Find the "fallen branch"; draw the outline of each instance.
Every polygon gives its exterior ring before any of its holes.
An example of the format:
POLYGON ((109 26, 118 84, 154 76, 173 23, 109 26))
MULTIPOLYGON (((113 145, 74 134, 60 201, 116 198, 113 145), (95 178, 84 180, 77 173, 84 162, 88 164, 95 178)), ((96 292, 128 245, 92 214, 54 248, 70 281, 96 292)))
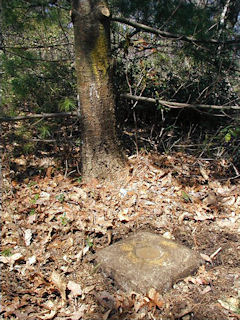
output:
POLYGON ((137 96, 128 94, 121 94, 120 97, 132 100, 146 102, 146 103, 157 104, 157 103, 165 106, 171 108, 191 108, 189 107, 196 108, 214 109, 223 110, 227 110, 231 109, 236 110, 240 110, 240 106, 237 105, 233 106, 229 106, 221 105, 223 106, 215 105, 193 104, 183 103, 167 101, 159 99, 149 98, 141 96, 137 96))
MULTIPOLYGON (((133 95, 129 94, 121 94, 120 97, 123 98, 137 101, 141 101, 147 103, 156 104, 160 104, 165 106, 169 108, 202 108, 206 109, 229 110, 240 110, 240 106, 236 105, 235 106, 231 106, 221 105, 223 106, 215 105, 193 104, 174 102, 151 98, 140 96, 133 95)), ((50 113, 34 114, 25 116, 7 117, 0 117, 0 122, 11 122, 40 118, 46 118, 69 117, 77 117, 79 116, 78 112, 73 112, 50 113)))
POLYGON ((43 118, 48 118, 65 117, 78 116, 78 113, 76 112, 63 112, 59 113, 49 113, 35 114, 23 116, 9 117, 0 117, 0 122, 12 122, 24 120, 30 119, 43 118))
POLYGON ((55 139, 42 139, 34 138, 32 139, 31 139, 28 141, 35 142, 50 143, 55 143, 58 141, 55 139))
POLYGON ((144 31, 148 33, 156 34, 157 35, 164 38, 176 40, 181 40, 186 42, 195 43, 201 43, 218 45, 222 44, 223 45, 231 45, 238 44, 240 43, 240 39, 237 38, 237 39, 225 41, 219 41, 215 39, 205 40, 197 39, 193 37, 189 37, 184 35, 176 34, 175 34, 157 29, 143 24, 142 23, 138 23, 132 20, 127 19, 122 17, 112 17, 112 21, 114 21, 122 23, 144 31))
POLYGON ((60 47, 64 47, 68 45, 74 45, 71 43, 63 43, 61 44, 48 44, 44 45, 28 46, 0 46, 0 50, 11 49, 19 49, 23 50, 34 49, 39 49, 44 48, 42 49, 51 48, 60 47))

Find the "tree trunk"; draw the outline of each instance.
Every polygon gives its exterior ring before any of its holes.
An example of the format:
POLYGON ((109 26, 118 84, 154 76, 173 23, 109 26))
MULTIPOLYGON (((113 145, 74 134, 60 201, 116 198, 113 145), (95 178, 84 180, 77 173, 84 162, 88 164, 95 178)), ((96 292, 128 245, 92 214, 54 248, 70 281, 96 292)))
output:
POLYGON ((77 80, 82 126, 81 157, 83 178, 110 178, 114 177, 115 173, 124 166, 124 158, 120 150, 116 135, 115 126, 115 105, 111 75, 110 42, 110 30, 109 19, 110 13, 106 5, 105 1, 93 0, 72 0, 73 5, 72 18, 74 26, 76 65, 77 80))

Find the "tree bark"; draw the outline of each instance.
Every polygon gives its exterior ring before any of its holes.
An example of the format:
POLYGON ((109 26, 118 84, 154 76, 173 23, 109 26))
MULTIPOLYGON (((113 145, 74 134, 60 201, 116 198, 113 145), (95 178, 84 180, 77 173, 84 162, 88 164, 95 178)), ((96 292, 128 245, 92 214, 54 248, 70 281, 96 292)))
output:
POLYGON ((238 20, 238 18, 240 11, 240 0, 232 0, 230 4, 230 6, 227 15, 227 19, 230 24, 231 29, 233 29, 235 26, 238 20))
POLYGON ((117 140, 115 128, 115 105, 111 75, 110 40, 110 13, 105 1, 97 0, 72 0, 73 7, 72 16, 74 27, 76 66, 77 82, 80 105, 80 110, 82 126, 82 137, 81 158, 83 178, 110 178, 114 177, 116 172, 124 166, 125 160, 120 150, 119 144, 117 140))

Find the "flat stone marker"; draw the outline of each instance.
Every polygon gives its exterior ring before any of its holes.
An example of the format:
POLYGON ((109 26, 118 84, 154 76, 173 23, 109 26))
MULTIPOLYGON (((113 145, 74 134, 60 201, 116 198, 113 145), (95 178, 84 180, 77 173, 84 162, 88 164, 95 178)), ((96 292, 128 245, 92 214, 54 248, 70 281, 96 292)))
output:
POLYGON ((120 287, 127 291, 136 291, 145 294, 152 288, 156 289, 158 292, 162 293, 171 288, 176 281, 189 275, 197 269, 201 263, 201 259, 199 254, 192 250, 171 240, 169 240, 161 236, 147 232, 140 232, 124 240, 120 241, 110 246, 99 251, 96 259, 99 264, 101 269, 106 276, 110 277, 117 282, 120 287))

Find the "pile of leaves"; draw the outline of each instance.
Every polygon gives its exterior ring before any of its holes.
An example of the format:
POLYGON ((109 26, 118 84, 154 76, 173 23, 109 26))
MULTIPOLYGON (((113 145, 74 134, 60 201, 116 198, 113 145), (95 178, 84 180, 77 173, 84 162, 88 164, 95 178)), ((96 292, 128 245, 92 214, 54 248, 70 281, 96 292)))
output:
POLYGON ((39 166, 39 159, 29 156, 28 162, 24 157, 12 159, 16 164, 17 172, 11 171, 6 165, 3 171, 3 193, 2 236, 0 261, 2 269, 1 276, 2 302, 1 319, 106 319, 233 319, 240 319, 239 233, 240 229, 240 191, 238 179, 225 179, 224 174, 229 169, 224 161, 208 161, 178 153, 170 155, 142 154, 129 157, 129 166, 117 182, 104 182, 93 180, 84 183, 78 178, 71 178, 55 168, 53 162, 41 175, 37 174, 20 179, 21 173, 26 171, 30 167, 39 166), (136 292, 126 293, 111 280, 105 278, 95 260, 95 253, 102 248, 127 237, 138 230, 149 230, 175 240, 200 252, 205 262, 194 275, 178 281, 166 295, 151 289, 145 296, 136 292))

